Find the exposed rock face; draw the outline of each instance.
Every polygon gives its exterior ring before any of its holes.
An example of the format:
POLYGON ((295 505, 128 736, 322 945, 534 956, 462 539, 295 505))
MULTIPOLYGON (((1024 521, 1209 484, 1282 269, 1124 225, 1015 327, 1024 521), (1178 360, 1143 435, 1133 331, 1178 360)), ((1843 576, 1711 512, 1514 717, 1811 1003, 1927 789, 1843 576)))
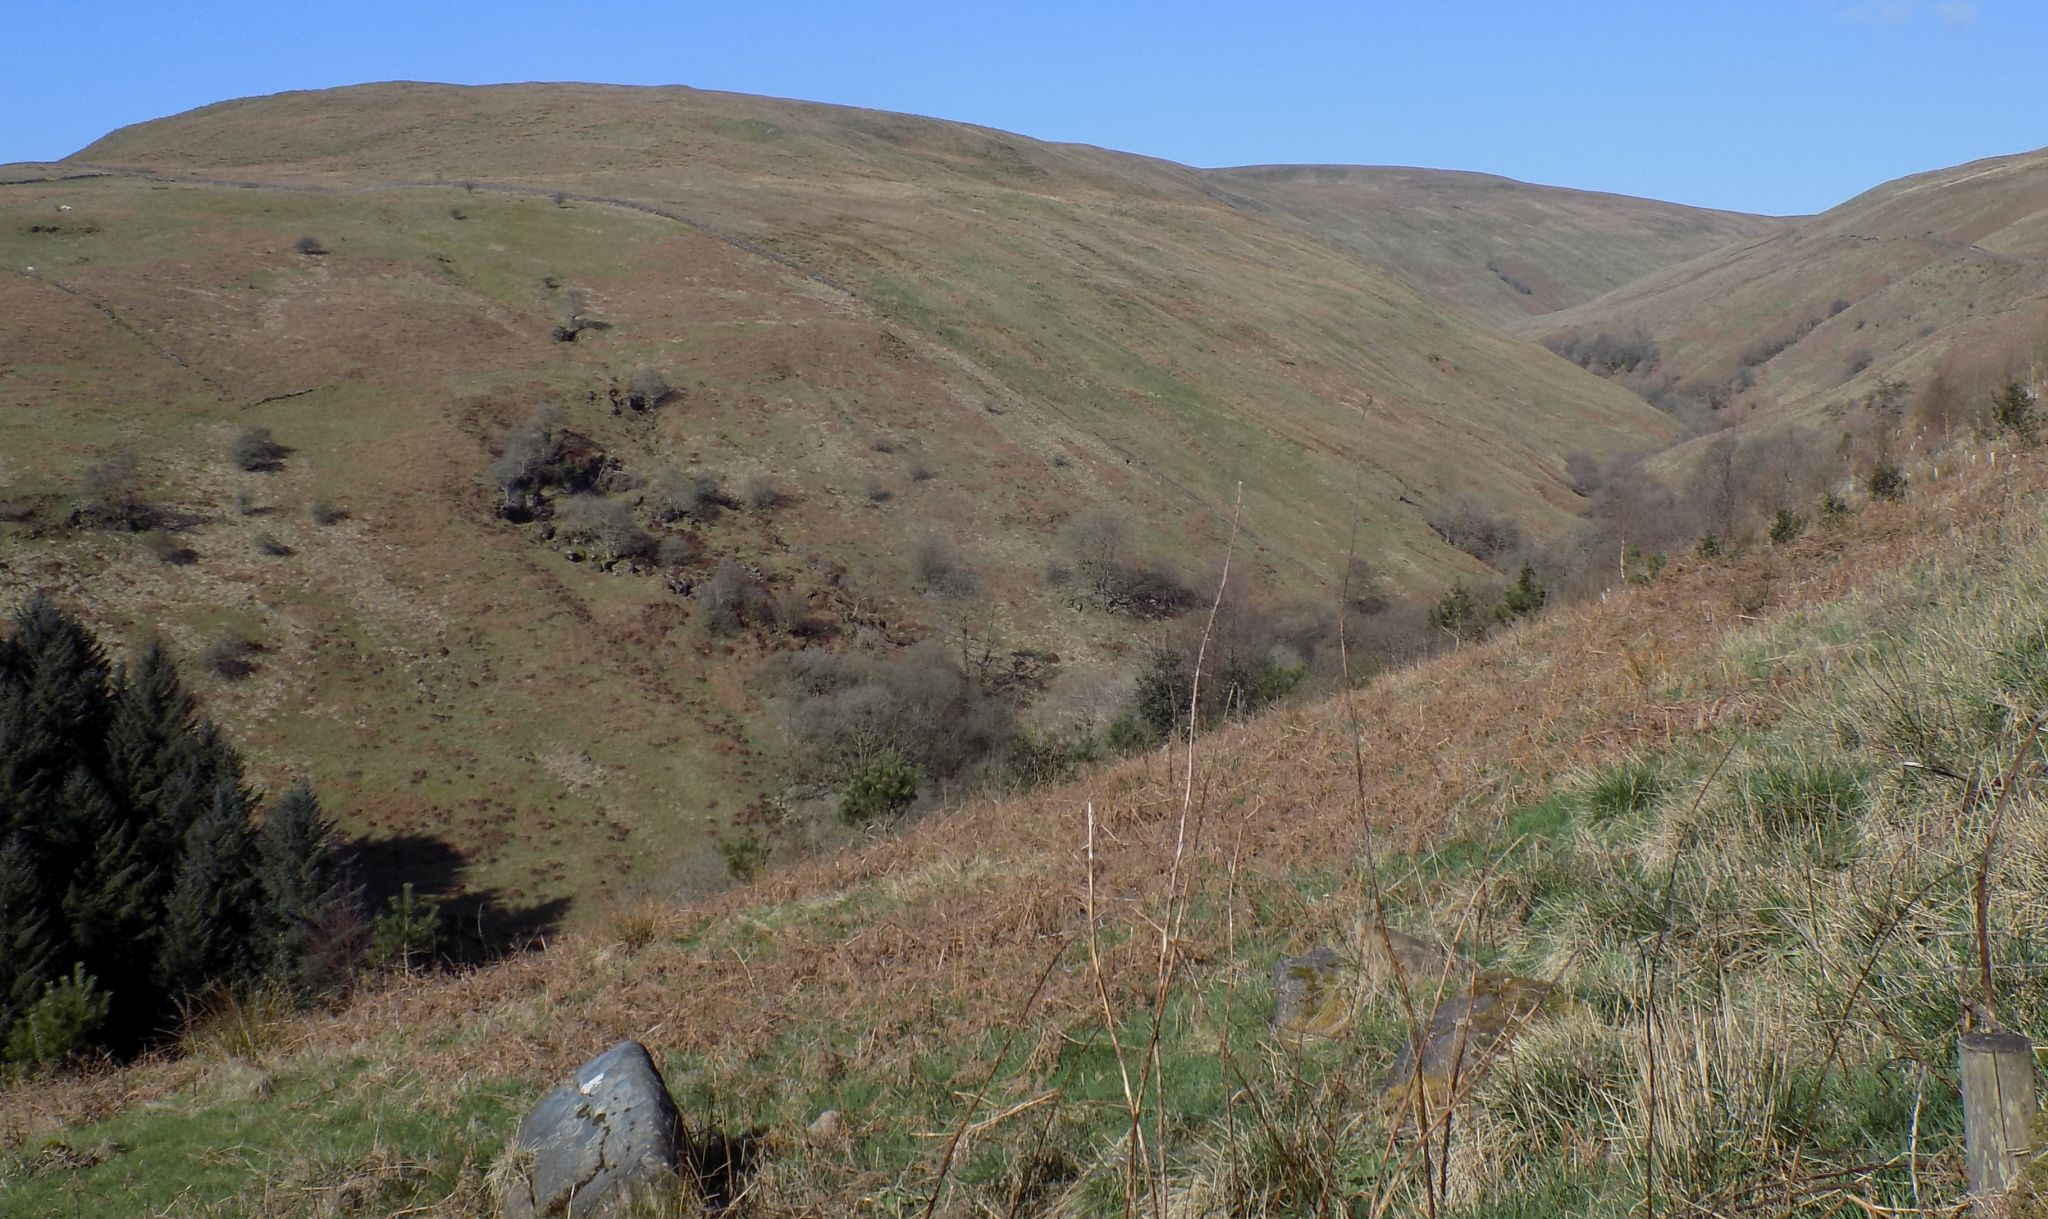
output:
POLYGON ((687 1174, 678 1170, 690 1154, 686 1131, 658 1069, 642 1044, 625 1040, 579 1067, 572 1079, 544 1097, 521 1123, 514 1142, 529 1162, 516 1182, 506 1189, 499 1202, 506 1219, 594 1216, 613 1213, 638 1194, 683 1188, 687 1174))

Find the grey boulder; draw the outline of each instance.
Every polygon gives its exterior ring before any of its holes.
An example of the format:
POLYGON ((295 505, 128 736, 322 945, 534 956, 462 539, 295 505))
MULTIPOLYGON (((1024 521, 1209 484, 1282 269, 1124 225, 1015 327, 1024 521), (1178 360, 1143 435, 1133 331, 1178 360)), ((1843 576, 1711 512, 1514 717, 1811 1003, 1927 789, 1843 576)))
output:
POLYGON ((500 1194, 500 1206, 507 1219, 573 1218, 610 1214, 639 1197, 682 1188, 689 1148, 686 1128, 654 1062, 641 1043, 624 1041, 580 1066, 572 1079, 546 1095, 522 1121, 514 1139, 521 1170, 500 1194))

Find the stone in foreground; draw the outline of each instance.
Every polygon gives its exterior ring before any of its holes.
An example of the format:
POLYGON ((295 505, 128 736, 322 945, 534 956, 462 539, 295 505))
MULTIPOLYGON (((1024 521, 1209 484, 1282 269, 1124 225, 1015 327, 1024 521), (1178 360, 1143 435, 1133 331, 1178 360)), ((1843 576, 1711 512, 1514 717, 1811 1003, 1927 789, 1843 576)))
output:
POLYGON ((659 1071, 643 1045, 626 1040, 579 1067, 572 1079, 544 1097, 522 1122, 514 1139, 523 1168, 499 1199, 506 1219, 573 1219, 614 1213, 638 1196, 683 1188, 679 1167, 688 1156, 687 1132, 659 1071))
POLYGON ((1340 955, 1325 945, 1301 956, 1279 958, 1272 969, 1275 1010, 1270 1023, 1274 1033, 1297 1036, 1336 1036, 1349 1023, 1350 995, 1346 984, 1348 972, 1340 955))

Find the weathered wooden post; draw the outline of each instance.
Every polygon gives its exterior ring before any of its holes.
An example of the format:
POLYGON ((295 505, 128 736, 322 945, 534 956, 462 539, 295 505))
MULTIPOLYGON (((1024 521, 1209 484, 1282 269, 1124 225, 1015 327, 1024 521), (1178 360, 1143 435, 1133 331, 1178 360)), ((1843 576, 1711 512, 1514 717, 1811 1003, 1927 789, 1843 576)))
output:
POLYGON ((1972 1032, 1958 1038, 1968 1189, 1982 1210, 1984 1202, 1998 1197, 2018 1179, 2021 1166, 2031 1156, 2036 1109, 2032 1042, 2025 1036, 2004 1032, 1972 1032))

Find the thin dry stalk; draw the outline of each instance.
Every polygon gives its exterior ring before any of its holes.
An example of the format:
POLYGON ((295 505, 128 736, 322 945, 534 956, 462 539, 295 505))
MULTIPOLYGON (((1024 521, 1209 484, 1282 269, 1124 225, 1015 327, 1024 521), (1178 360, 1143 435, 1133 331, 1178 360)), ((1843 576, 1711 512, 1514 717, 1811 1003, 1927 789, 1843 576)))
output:
POLYGON ((2037 715, 2005 775, 1978 863, 1974 894, 1976 946, 1978 951, 1984 1013, 1994 1028, 1997 1022, 1988 922, 1990 868, 2005 815, 2018 780, 2019 771, 2032 751, 2048 719, 2037 715))

